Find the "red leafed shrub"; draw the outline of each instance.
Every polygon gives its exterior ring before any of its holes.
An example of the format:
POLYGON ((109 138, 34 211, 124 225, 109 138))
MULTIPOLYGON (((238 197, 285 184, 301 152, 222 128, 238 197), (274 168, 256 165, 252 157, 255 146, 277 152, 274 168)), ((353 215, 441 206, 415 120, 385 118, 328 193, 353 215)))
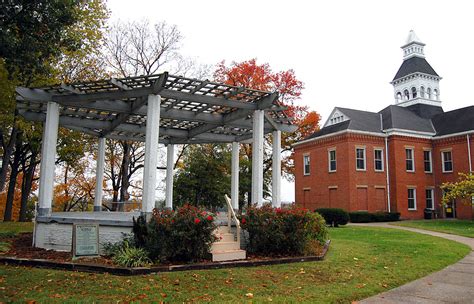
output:
POLYGON ((251 207, 246 210, 246 214, 241 216, 241 220, 242 228, 248 231, 248 240, 247 251, 260 255, 308 255, 317 254, 324 244, 327 238, 327 228, 324 220, 319 214, 311 212, 307 209, 295 207, 285 208, 274 208, 269 205, 266 205, 259 208, 255 207, 251 207))
POLYGON ((155 261, 196 261, 208 258, 210 254, 210 249, 213 242, 217 241, 217 237, 213 233, 216 228, 212 214, 196 207, 187 204, 175 210, 162 210, 154 209, 152 219, 147 223, 143 217, 139 217, 134 223, 133 231, 136 245, 147 250, 151 259, 155 261))

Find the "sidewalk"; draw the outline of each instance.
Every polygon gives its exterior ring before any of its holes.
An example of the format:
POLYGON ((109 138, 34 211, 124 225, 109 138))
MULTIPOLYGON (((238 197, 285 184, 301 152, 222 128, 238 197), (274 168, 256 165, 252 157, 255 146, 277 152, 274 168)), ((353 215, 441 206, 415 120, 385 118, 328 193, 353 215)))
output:
MULTIPOLYGON (((470 251, 472 252, 458 262, 432 274, 399 287, 358 302, 360 303, 460 303, 474 303, 474 251, 470 251)), ((406 227, 396 226, 383 223, 370 223, 366 224, 350 224, 356 226, 373 226, 405 230, 444 238, 462 243, 469 246, 474 250, 474 238, 460 236, 406 227)))

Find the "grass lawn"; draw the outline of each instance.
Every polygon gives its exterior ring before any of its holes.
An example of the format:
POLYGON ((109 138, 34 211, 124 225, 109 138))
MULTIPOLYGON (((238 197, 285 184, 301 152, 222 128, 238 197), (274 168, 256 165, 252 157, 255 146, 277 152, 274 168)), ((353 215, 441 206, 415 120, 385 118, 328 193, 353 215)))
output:
POLYGON ((0 253, 4 252, 9 250, 9 244, 1 240, 3 239, 15 236, 17 233, 26 232, 32 232, 33 230, 33 223, 29 222, 0 222, 0 253))
POLYGON ((169 302, 234 302, 256 301, 330 303, 349 303, 378 293, 403 284, 449 265, 465 256, 471 250, 467 246, 447 240, 400 230, 366 227, 342 227, 329 230, 332 241, 330 251, 324 261, 257 267, 155 274, 132 277, 122 277, 105 274, 96 274, 6 266, 0 265, 0 302, 24 302, 30 300, 44 303, 85 302, 128 302, 132 301, 169 302))
POLYGON ((439 220, 414 220, 398 222, 391 224, 402 226, 417 228, 434 231, 464 236, 474 238, 474 220, 449 220, 441 219, 439 220))

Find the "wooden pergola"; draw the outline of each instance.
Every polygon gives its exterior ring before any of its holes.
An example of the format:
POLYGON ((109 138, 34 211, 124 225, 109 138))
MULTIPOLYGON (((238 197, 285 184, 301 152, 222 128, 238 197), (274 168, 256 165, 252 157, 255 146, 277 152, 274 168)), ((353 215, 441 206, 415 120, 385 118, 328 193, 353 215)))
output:
POLYGON ((20 115, 27 120, 44 122, 39 193, 39 216, 49 216, 51 212, 58 126, 80 131, 98 138, 99 142, 96 191, 94 206, 94 211, 100 211, 102 203, 102 187, 105 153, 105 142, 107 138, 113 139, 145 142, 142 212, 149 213, 154 208, 158 143, 167 144, 166 206, 172 208, 173 160, 175 144, 226 143, 232 143, 232 184, 231 195, 234 208, 238 209, 238 176, 239 142, 251 140, 253 146, 252 165, 252 201, 260 206, 263 202, 263 146, 264 134, 273 132, 273 172, 272 199, 275 206, 280 206, 281 152, 281 132, 291 132, 296 129, 284 112, 285 108, 277 104, 278 94, 178 76, 162 74, 63 84, 37 88, 17 87, 17 109, 20 115))

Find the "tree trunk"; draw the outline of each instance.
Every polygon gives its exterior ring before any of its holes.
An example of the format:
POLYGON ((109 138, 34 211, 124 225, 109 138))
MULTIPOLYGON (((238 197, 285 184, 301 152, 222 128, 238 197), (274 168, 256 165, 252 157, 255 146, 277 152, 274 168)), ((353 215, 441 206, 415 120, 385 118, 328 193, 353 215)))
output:
POLYGON ((4 221, 12 221, 12 215, 15 192, 17 176, 19 172, 19 169, 21 157, 22 144, 21 133, 18 132, 15 146, 15 150, 13 162, 11 166, 11 170, 8 190, 6 203, 4 217, 4 221))
POLYGON ((32 151, 31 157, 30 159, 30 163, 26 170, 24 170, 22 185, 20 212, 19 221, 23 222, 27 221, 27 209, 28 199, 30 195, 33 183, 35 170, 37 165, 37 161, 36 159, 38 155, 38 151, 32 151))
POLYGON ((130 156, 130 144, 127 142, 121 142, 123 149, 123 155, 121 167, 122 179, 122 185, 120 189, 120 201, 123 202, 128 200, 128 189, 130 184, 129 175, 130 156))
POLYGON ((5 147, 4 148, 4 152, 2 157, 3 163, 2 161, 2 166, 0 170, 0 192, 4 191, 8 171, 11 154, 13 153, 13 149, 16 143, 18 130, 16 127, 13 127, 11 133, 10 139, 7 146, 5 147))

